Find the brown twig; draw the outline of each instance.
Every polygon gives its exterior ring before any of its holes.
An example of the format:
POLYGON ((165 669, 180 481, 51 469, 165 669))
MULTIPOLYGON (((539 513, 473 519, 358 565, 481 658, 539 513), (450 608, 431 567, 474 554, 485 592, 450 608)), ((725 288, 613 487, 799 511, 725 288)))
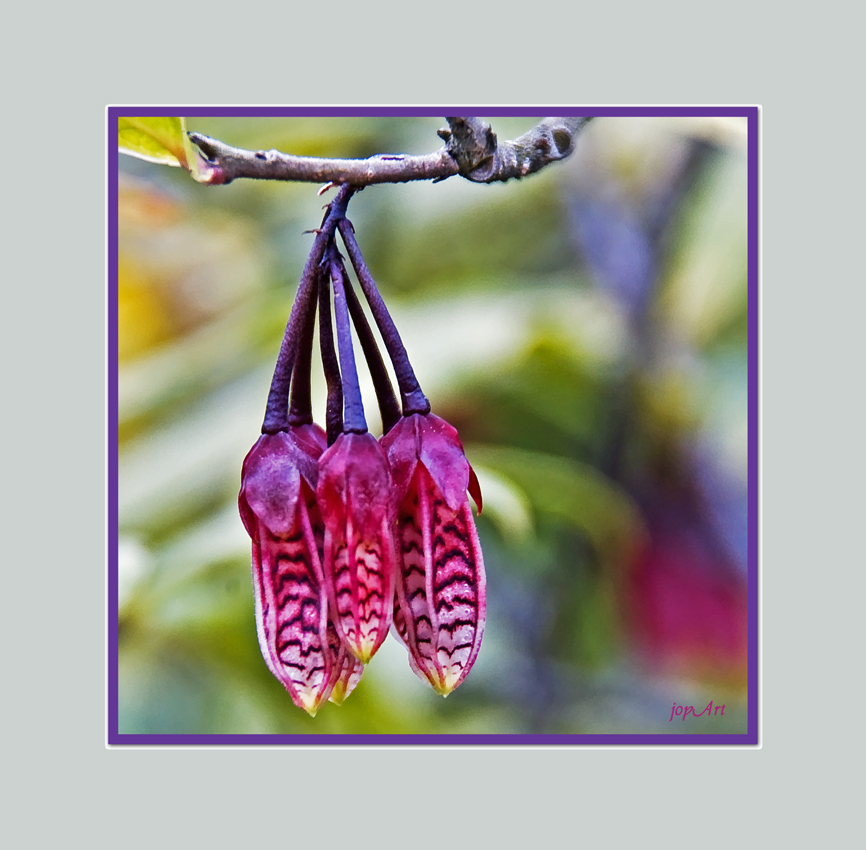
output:
POLYGON ((592 117, 558 117, 546 118, 526 133, 515 140, 499 143, 490 125, 480 119, 451 117, 447 118, 451 131, 440 131, 440 135, 447 143, 446 147, 458 163, 462 175, 471 181, 488 183, 523 177, 538 171, 550 163, 562 160, 573 152, 578 134, 592 117))
POLYGON ((577 135, 592 118, 586 117, 546 118, 527 133, 515 140, 499 143, 489 124, 478 118, 447 118, 450 128, 438 131, 447 145, 433 153, 419 156, 382 154, 365 159, 335 159, 295 156, 277 151, 250 151, 237 148, 198 133, 189 133, 190 138, 208 158, 213 170, 208 183, 225 184, 240 178, 323 183, 350 184, 358 188, 377 183, 394 183, 418 180, 441 180, 459 174, 474 182, 491 182, 523 177, 567 156, 573 151, 577 135))

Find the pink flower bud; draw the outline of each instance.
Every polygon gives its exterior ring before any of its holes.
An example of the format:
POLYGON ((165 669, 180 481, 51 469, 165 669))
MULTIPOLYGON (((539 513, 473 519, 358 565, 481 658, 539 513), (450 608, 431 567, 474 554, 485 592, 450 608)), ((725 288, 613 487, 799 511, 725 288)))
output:
POLYGON ((324 437, 316 426, 301 426, 299 436, 283 432, 262 435, 248 454, 243 465, 239 505, 240 515, 252 540, 252 564, 257 630, 261 651, 270 670, 286 688, 297 706, 314 716, 320 706, 330 695, 339 672, 328 638, 328 602, 324 587, 320 555, 323 532, 321 517, 315 499, 317 477, 316 446, 324 437))
POLYGON ((481 498, 477 480, 466 458, 455 428, 433 414, 413 414, 402 419, 381 440, 389 460, 397 492, 399 563, 394 619, 395 630, 408 649, 411 669, 444 697, 464 680, 478 655, 484 628, 486 605, 486 583, 482 554, 467 494, 468 489, 481 510, 481 498))
POLYGON ((317 493, 318 502, 325 524, 323 569, 328 592, 335 615, 334 625, 341 641, 361 663, 367 664, 386 637, 391 623, 396 556, 393 538, 393 485, 386 457, 378 442, 370 434, 343 433, 320 457, 317 493))

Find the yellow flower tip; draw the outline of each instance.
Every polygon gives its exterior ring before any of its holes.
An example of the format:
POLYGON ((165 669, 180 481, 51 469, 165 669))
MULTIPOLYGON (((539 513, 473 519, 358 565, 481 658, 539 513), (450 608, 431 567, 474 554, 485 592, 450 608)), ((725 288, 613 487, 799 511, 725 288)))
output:
POLYGON ((330 702, 338 706, 342 705, 347 695, 345 689, 339 682, 334 688, 329 698, 330 702))
POLYGON ((436 680, 430 680, 430 684, 439 695, 446 697, 455 690, 460 680, 460 675, 449 671, 436 680))
POLYGON ((374 640, 364 640, 362 641, 353 643, 350 647, 353 655, 365 666, 369 663, 375 653, 376 649, 374 640))
POLYGON ((447 697, 454 689, 454 686, 446 680, 444 681, 431 681, 431 685, 437 694, 443 697, 447 697))
POLYGON ((308 713, 311 717, 315 717, 320 707, 321 703, 313 694, 303 693, 299 696, 301 704, 300 707, 308 713))

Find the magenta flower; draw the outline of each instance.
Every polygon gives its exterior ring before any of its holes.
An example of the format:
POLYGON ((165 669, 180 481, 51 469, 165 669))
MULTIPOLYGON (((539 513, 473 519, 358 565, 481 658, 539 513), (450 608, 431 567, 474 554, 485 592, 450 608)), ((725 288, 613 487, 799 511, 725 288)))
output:
POLYGON ((330 601, 335 614, 334 623, 339 640, 364 664, 368 663, 387 635, 392 617, 396 556, 393 538, 393 487, 387 459, 378 442, 368 433, 342 433, 320 458, 317 495, 325 526, 324 543, 324 575, 330 601))
MULTIPOLYGON (((333 668, 331 675, 333 688, 328 699, 339 706, 351 693, 360 681, 365 667, 339 639, 333 621, 333 610, 329 609, 327 632, 327 641, 330 649, 333 668)), ((303 450, 317 461, 327 447, 327 438, 323 429, 315 423, 291 426, 291 432, 303 450)), ((324 526, 320 521, 314 530, 317 543, 320 564, 323 560, 324 526)))
POLYGON ((454 428, 435 414, 415 414, 404 417, 381 441, 390 463, 398 498, 398 535, 400 558, 394 616, 395 630, 409 651, 411 669, 443 696, 454 690, 466 677, 478 654, 485 624, 486 584, 482 554, 467 494, 467 489, 481 509, 480 488, 454 428))
POLYGON ((314 716, 320 706, 330 695, 340 672, 334 651, 328 640, 328 602, 324 587, 320 553, 323 531, 315 496, 317 478, 316 445, 319 439, 316 426, 303 426, 298 436, 284 432, 262 435, 248 454, 243 464, 239 506, 240 515, 252 541, 252 564, 257 632, 262 653, 270 670, 287 689, 295 704, 314 716))
POLYGON ((351 693, 392 626, 409 651, 411 668, 445 696, 462 682, 477 657, 485 622, 485 581, 483 561, 466 490, 481 508, 480 491, 454 428, 433 414, 411 368, 404 346, 360 254, 344 210, 354 187, 342 186, 318 230, 278 354, 260 437, 243 462, 239 512, 252 541, 257 633, 265 661, 298 706, 314 716, 326 698, 339 704, 351 693), (402 415, 375 339, 333 240, 338 227, 394 368, 402 402, 402 415), (368 431, 354 356, 352 324, 364 354, 377 397, 385 437, 379 443, 368 431), (313 422, 310 379, 313 338, 317 312, 322 366, 327 386, 326 433, 313 422))

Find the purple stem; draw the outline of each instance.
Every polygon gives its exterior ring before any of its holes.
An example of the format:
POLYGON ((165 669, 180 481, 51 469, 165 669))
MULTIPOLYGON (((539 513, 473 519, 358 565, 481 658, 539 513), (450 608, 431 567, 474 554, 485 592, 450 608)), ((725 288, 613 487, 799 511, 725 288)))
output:
POLYGON ((329 205, 321 226, 318 231, 302 275, 301 281, 280 348, 267 402, 262 432, 271 434, 288 429, 288 398, 295 357, 313 287, 324 252, 338 222, 344 217, 348 202, 355 188, 347 184, 342 186, 334 200, 329 205))
POLYGON ((400 419, 400 409, 394 393, 392 385, 372 331, 354 289, 341 260, 340 267, 349 311, 360 342, 375 389, 382 421, 383 433, 388 433, 400 419))
POLYGON ((350 221, 344 218, 337 224, 341 234, 362 289, 366 297, 388 353, 394 367, 402 400, 403 415, 407 416, 416 413, 425 414, 430 412, 430 403, 422 391, 409 361, 407 353, 397 330, 372 277, 367 268, 354 235, 354 231, 350 221))
POLYGON ((319 282, 315 279, 303 321, 302 332, 298 343, 296 357, 292 377, 290 404, 288 420, 290 425, 295 426, 313 423, 311 395, 311 368, 313 339, 315 328, 317 302, 319 282))
POLYGON ((351 325, 343 277, 344 272, 338 259, 336 249, 331 242, 328 250, 330 275, 334 290, 334 302, 340 365, 343 381, 344 414, 343 431, 362 434, 367 432, 367 428, 355 360, 351 334, 351 325))
POLYGON ((318 294, 319 294, 319 333, 321 357, 328 391, 326 410, 326 430, 328 445, 332 445, 337 438, 343 431, 343 393, 339 365, 334 345, 330 303, 330 285, 327 266, 320 271, 318 294))

